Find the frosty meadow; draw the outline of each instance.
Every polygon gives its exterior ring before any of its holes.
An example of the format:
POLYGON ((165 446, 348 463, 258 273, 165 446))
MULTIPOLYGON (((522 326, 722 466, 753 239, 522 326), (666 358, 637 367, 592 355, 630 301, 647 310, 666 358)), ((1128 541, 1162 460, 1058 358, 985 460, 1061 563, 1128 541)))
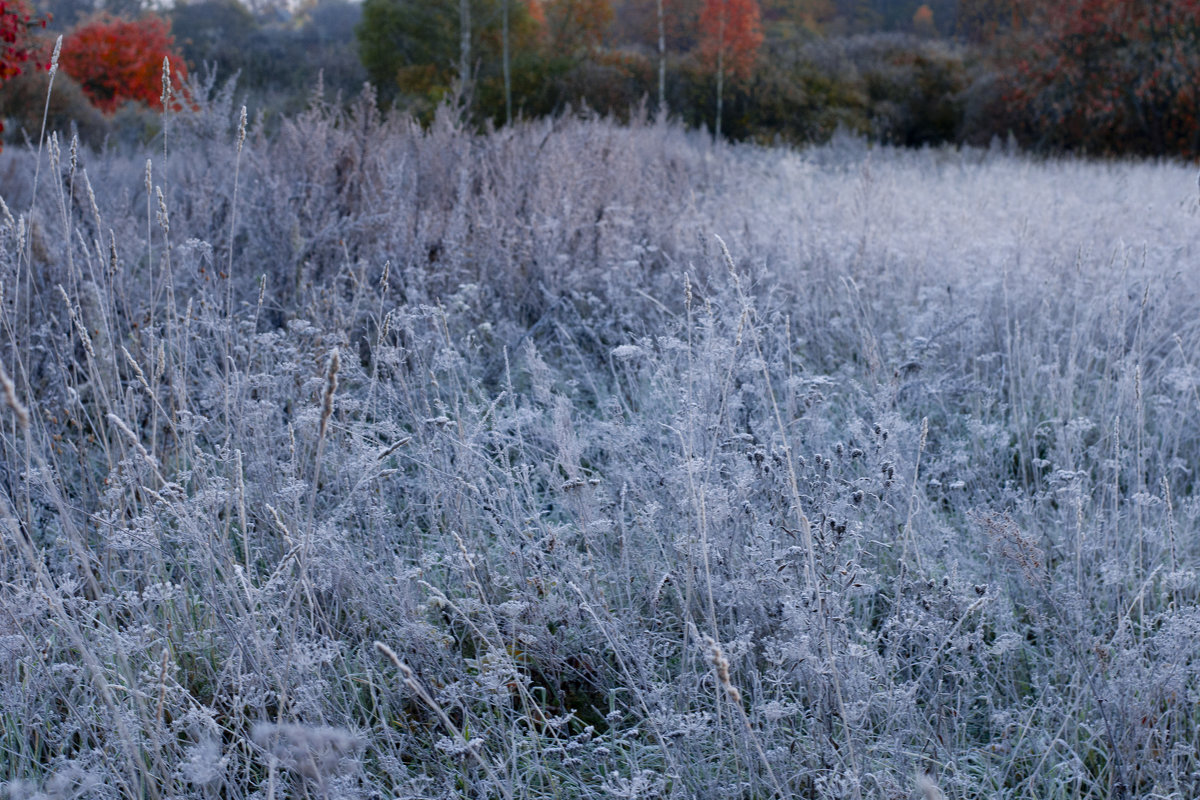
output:
POLYGON ((230 92, 211 92, 195 112, 168 114, 155 148, 137 155, 86 151, 63 139, 0 155, 0 358, 5 374, 0 463, 0 778, 10 798, 910 798, 1193 798, 1200 795, 1197 568, 1200 551, 1200 215, 1194 170, 1174 163, 1039 160, 995 149, 898 151, 847 138, 803 151, 720 145, 668 122, 567 116, 476 134, 443 111, 427 130, 401 117, 379 118, 369 95, 346 113, 321 102, 268 138, 251 128, 243 143, 230 92))

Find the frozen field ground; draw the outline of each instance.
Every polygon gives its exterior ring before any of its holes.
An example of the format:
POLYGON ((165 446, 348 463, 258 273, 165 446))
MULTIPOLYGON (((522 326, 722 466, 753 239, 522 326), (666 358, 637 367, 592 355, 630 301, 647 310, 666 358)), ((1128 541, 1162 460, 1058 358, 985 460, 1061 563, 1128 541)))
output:
POLYGON ((1195 168, 1176 164, 1047 161, 996 151, 893 151, 846 139, 804 152, 721 146, 669 124, 562 119, 475 136, 442 117, 429 129, 320 108, 240 147, 236 114, 220 96, 193 115, 166 119, 166 143, 138 156, 73 152, 69 142, 0 154, 0 359, 6 375, 0 444, 0 777, 12 797, 184 798, 909 798, 1193 798, 1200 794, 1197 572, 1200 524, 1200 216, 1195 168))

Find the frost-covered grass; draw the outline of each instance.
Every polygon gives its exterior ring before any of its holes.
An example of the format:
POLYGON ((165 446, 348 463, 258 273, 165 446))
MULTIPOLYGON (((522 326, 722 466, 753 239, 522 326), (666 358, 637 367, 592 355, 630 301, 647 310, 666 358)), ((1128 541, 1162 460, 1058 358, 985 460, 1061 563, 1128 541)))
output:
POLYGON ((264 798, 903 798, 918 790, 951 798, 1194 797, 1200 794, 1197 572, 1200 525, 1200 221, 1193 170, 1173 164, 1038 161, 998 151, 890 151, 846 139, 806 152, 720 147, 668 123, 557 119, 476 136, 442 116, 430 129, 321 107, 238 151, 237 115, 220 96, 192 116, 169 118, 164 149, 130 157, 47 148, 33 199, 34 152, 2 154, 0 361, 12 382, 0 406, 0 777, 11 797, 264 798))

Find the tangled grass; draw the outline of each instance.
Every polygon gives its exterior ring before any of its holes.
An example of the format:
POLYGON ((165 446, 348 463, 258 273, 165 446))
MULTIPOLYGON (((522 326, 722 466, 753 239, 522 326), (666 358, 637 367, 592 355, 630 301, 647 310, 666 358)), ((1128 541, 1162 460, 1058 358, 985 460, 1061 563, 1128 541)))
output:
POLYGON ((669 122, 642 119, 625 126, 580 115, 473 134, 444 112, 428 129, 375 114, 369 97, 347 113, 319 102, 269 138, 246 131, 226 92, 210 92, 194 113, 169 116, 153 153, 91 153, 52 139, 43 154, 13 148, 0 159, 0 361, 4 368, 0 471, 0 774, 10 797, 235 798, 905 798, 1192 798, 1200 794, 1197 575, 1200 355, 1196 261, 1200 240, 1193 176, 1179 164, 1040 161, 1001 151, 895 151, 844 138, 805 152, 718 146, 669 122))

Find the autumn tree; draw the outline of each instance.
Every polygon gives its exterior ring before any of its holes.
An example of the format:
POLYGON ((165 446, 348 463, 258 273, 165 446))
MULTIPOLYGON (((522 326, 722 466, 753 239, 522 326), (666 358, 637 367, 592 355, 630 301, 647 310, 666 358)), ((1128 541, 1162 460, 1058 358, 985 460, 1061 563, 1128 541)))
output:
POLYGON ((809 39, 823 32, 828 23, 835 17, 836 12, 831 0, 760 0, 763 32, 768 39, 809 39))
POLYGON ((959 0, 955 16, 956 24, 955 28, 957 35, 975 44, 994 42, 1000 36, 1022 28, 1021 23, 1028 10, 1028 0, 959 0))
POLYGON ((1133 151, 1148 154, 1180 153, 1192 156, 1200 154, 1200 91, 1195 82, 1200 70, 1200 0, 1161 0, 1151 3, 1138 0, 1041 0, 1031 5, 1008 67, 1006 100, 1013 114, 1025 122, 1026 133, 1036 144, 1109 153, 1133 151))
POLYGON ((599 45, 613 20, 613 11, 610 0, 541 0, 540 4, 546 32, 546 44, 552 51, 567 56, 576 56, 590 52, 599 45))
POLYGON ((176 50, 169 23, 155 14, 148 14, 136 20, 128 20, 102 13, 79 25, 65 37, 60 62, 62 69, 79 83, 92 104, 105 113, 111 113, 128 101, 136 101, 161 111, 163 61, 168 58, 178 86, 182 83, 187 71, 183 60, 176 50))
POLYGON ((365 0, 361 20, 356 32, 361 60, 370 77, 386 99, 398 94, 427 96, 435 102, 448 92, 456 69, 455 57, 458 53, 456 17, 457 6, 450 8, 447 3, 428 3, 417 0, 365 0))
MULTIPOLYGON (((512 93, 512 68, 514 0, 500 0, 502 8, 502 55, 503 85, 505 109, 505 122, 511 124, 513 114, 512 93)), ((526 31, 536 32, 535 37, 545 43, 548 26, 544 4, 545 0, 517 0, 521 6, 516 11, 526 19, 526 31)))
POLYGON ((700 55, 705 64, 716 75, 716 112, 714 135, 720 139, 725 82, 727 76, 734 81, 748 79, 753 73, 758 51, 763 41, 760 10, 757 0, 705 0, 699 21, 700 33, 700 55))
POLYGON ((18 0, 0 0, 0 84, 20 74, 25 66, 32 60, 39 66, 34 58, 36 45, 30 34, 32 29, 39 26, 44 28, 46 23, 44 19, 36 21, 26 5, 18 0))
POLYGON ((913 15, 912 22, 913 31, 917 34, 923 36, 932 36, 936 34, 936 29, 934 21, 934 13, 928 4, 922 4, 916 10, 913 15))
MULTIPOLYGON (((23 72, 27 65, 44 68, 49 65, 38 61, 35 55, 36 45, 30 32, 36 27, 45 27, 45 18, 35 21, 27 6, 19 0, 0 0, 0 86, 23 72)), ((0 120, 0 133, 4 130, 4 123, 0 120)))

